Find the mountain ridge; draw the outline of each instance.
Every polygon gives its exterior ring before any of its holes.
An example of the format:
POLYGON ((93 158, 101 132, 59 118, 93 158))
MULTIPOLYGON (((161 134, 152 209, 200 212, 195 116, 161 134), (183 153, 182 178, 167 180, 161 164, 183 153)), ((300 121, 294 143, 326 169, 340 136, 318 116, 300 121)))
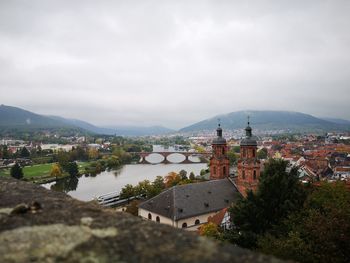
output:
POLYGON ((71 119, 58 116, 43 115, 31 112, 27 110, 16 107, 0 104, 0 130, 8 129, 23 130, 48 129, 58 129, 62 128, 75 130, 83 132, 88 132, 98 134, 109 135, 132 136, 142 136, 163 134, 173 132, 173 130, 160 126, 141 127, 125 126, 101 127, 94 125, 88 122, 76 119, 71 119))
POLYGON ((250 116, 250 121, 251 125, 254 129, 267 130, 283 130, 289 132, 323 132, 333 130, 350 130, 350 125, 337 123, 318 118, 309 114, 291 111, 278 111, 266 110, 262 111, 254 110, 244 110, 240 111, 232 112, 224 114, 220 114, 185 127, 180 130, 180 132, 197 132, 203 130, 212 130, 216 128, 219 119, 224 128, 231 130, 244 128, 247 124, 247 117, 250 116))

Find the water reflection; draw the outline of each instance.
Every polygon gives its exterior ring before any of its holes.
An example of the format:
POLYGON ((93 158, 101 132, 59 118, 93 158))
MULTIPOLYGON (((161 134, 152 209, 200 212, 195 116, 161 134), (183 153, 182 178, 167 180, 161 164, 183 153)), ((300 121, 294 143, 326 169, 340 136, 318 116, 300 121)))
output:
POLYGON ((71 191, 75 191, 77 189, 79 180, 78 177, 74 176, 71 176, 57 180, 54 184, 53 183, 50 187, 51 190, 63 192, 67 193, 71 191))

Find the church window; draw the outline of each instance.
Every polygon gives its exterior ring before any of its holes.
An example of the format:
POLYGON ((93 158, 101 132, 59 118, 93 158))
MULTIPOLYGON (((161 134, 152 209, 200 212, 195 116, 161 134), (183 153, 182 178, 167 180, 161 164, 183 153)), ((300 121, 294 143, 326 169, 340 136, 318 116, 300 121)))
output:
POLYGON ((256 170, 254 170, 253 174, 253 178, 255 181, 257 177, 256 173, 256 170))
POLYGON ((147 219, 152 220, 152 216, 149 212, 148 217, 149 218, 147 219))
POLYGON ((225 152, 225 148, 222 148, 222 153, 224 156, 225 152))
POLYGON ((216 175, 216 167, 214 165, 213 170, 214 175, 216 175))
POLYGON ((253 150, 252 152, 254 159, 255 157, 255 150, 253 150))
POLYGON ((243 169, 242 174, 242 178, 245 179, 245 171, 243 169))
POLYGON ((195 220, 195 225, 196 225, 200 224, 200 220, 198 219, 195 220))
POLYGON ((156 218, 156 222, 160 223, 160 219, 158 215, 156 218))
POLYGON ((223 170, 223 175, 226 175, 226 167, 224 165, 223 170))
POLYGON ((246 149, 243 149, 243 157, 246 157, 246 149))
POLYGON ((182 228, 187 228, 187 223, 186 222, 182 224, 182 228))

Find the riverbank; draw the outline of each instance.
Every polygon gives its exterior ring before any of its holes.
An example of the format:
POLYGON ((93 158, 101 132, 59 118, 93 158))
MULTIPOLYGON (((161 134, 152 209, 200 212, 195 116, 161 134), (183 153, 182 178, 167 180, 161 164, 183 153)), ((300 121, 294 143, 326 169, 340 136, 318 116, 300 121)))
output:
MULTIPOLYGON (((41 164, 23 167, 23 180, 26 181, 32 182, 38 184, 43 184, 53 182, 57 180, 65 178, 69 176, 71 176, 67 173, 63 173, 62 176, 56 177, 50 175, 51 170, 54 163, 49 163, 45 164, 41 164)), ((85 168, 89 166, 91 162, 77 162, 78 166, 78 169, 80 174, 84 174, 85 172, 85 168)), ((10 177, 10 168, 5 168, 7 169, 1 169, 0 172, 0 177, 10 177)))

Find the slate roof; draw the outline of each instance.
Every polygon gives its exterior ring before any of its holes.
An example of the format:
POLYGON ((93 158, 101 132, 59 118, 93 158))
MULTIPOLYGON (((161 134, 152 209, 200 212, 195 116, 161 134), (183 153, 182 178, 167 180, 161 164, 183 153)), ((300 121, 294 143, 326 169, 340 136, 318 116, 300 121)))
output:
POLYGON ((198 183, 183 185, 178 185, 171 188, 150 199, 139 205, 139 208, 158 214, 176 221, 181 219, 193 217, 199 215, 217 211, 229 206, 239 198, 240 194, 234 185, 227 179, 222 179, 218 180, 214 180, 198 183))

